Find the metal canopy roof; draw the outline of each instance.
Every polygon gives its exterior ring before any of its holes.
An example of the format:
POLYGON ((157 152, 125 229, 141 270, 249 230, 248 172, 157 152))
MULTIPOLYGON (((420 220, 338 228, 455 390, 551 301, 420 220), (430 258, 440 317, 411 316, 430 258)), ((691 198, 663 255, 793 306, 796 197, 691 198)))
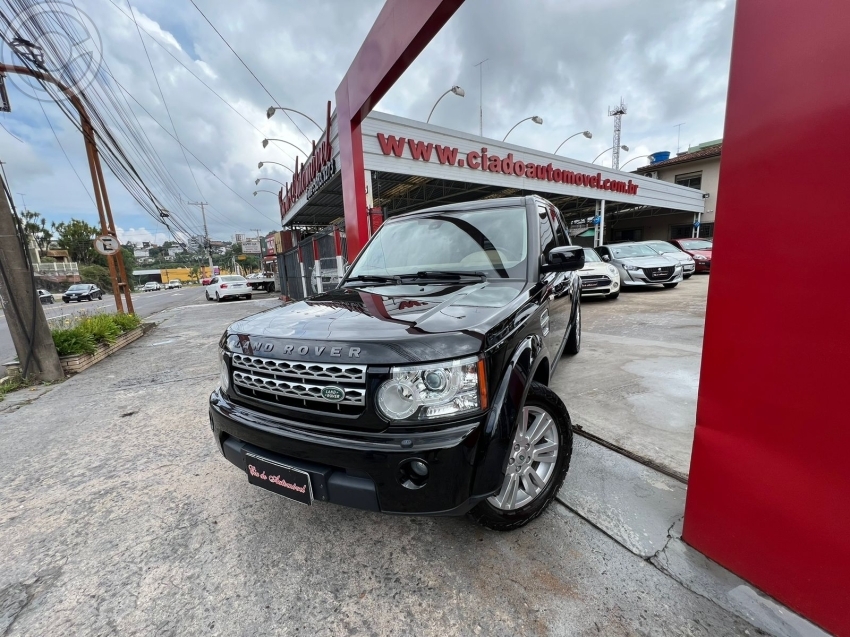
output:
MULTIPOLYGON (((593 198, 570 196, 538 190, 511 188, 384 172, 372 171, 373 205, 381 207, 387 217, 435 206, 462 202, 537 194, 549 200, 559 208, 567 223, 583 221, 595 215, 597 199, 593 198)), ((288 225, 292 227, 323 227, 344 218, 341 176, 337 174, 297 212, 288 225)), ((681 211, 664 208, 606 201, 606 218, 611 220, 681 213, 681 211)))

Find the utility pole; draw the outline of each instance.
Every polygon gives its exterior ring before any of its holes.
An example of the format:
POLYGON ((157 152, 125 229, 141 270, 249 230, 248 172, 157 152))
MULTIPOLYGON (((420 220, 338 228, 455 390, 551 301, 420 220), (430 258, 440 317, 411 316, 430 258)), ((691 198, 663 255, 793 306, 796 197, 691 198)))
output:
POLYGON ((479 93, 480 97, 479 104, 479 135, 483 137, 483 64, 490 59, 487 58, 475 65, 479 68, 479 93))
POLYGON ((613 109, 609 109, 609 116, 615 117, 614 134, 613 140, 614 144, 612 158, 612 167, 615 171, 619 169, 619 154, 620 148, 622 116, 628 112, 621 96, 620 104, 618 108, 613 109))
POLYGON ((7 195, 8 191, 4 179, 0 176, 3 192, 0 196, 0 292, 6 319, 18 357, 22 378, 32 377, 42 381, 57 381, 65 378, 59 359, 37 292, 31 269, 24 250, 25 237, 12 212, 12 203, 7 195))
POLYGON ((186 202, 190 205, 200 206, 202 214, 203 223, 205 239, 205 248, 207 252, 210 271, 210 276, 213 276, 213 261, 211 251, 211 247, 205 214, 205 206, 210 205, 206 202, 186 202))
POLYGON ((681 127, 686 123, 680 123, 676 125, 673 126, 678 129, 677 136, 677 155, 678 155, 680 148, 680 139, 681 127))

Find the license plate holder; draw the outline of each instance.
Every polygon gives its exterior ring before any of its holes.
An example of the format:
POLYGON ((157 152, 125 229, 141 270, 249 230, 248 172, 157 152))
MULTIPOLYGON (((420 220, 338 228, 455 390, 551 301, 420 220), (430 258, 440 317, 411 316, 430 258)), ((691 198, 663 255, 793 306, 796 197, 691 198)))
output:
POLYGON ((245 459, 248 478, 249 483, 291 500, 307 505, 312 505, 313 499, 312 487, 309 474, 306 472, 284 464, 251 454, 246 454, 245 459))
POLYGON ((582 282, 582 288, 588 288, 597 287, 599 283, 598 281, 585 281, 587 282, 582 282))

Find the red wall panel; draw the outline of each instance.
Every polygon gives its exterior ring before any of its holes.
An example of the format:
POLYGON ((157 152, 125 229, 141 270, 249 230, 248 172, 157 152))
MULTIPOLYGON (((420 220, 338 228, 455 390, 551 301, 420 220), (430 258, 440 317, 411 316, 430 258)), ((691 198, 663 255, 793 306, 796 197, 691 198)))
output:
POLYGON ((716 226, 694 446, 683 536, 693 546, 830 631, 850 636, 850 417, 847 398, 850 394, 850 291, 847 219, 850 208, 850 37, 850 2, 843 0, 739 0, 737 4, 716 226))

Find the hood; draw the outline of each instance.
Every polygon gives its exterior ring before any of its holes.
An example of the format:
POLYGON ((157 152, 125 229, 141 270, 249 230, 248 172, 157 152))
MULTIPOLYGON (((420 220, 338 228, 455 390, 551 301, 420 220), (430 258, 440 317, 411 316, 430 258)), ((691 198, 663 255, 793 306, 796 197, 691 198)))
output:
POLYGON ((698 254, 711 259, 712 253, 712 249, 701 249, 699 250, 686 250, 687 254, 694 255, 698 254))
POLYGON ((656 255, 658 256, 636 257, 628 257, 614 259, 619 263, 625 265, 633 265, 641 268, 664 267, 668 267, 672 265, 678 265, 679 261, 675 259, 669 258, 663 255, 656 255))
POLYGON ((526 282, 487 282, 463 285, 395 285, 340 288, 245 318, 231 325, 226 334, 228 347, 241 351, 266 352, 269 357, 292 357, 318 361, 337 360, 353 363, 399 363, 446 359, 480 352, 486 332, 508 312, 523 290, 526 282))
POLYGON ((595 275, 600 274, 610 275, 609 264, 605 262, 601 262, 591 261, 592 262, 585 261, 584 267, 579 271, 579 275, 586 274, 591 274, 595 275))
POLYGON ((692 261, 692 257, 685 252, 681 251, 672 252, 659 255, 664 257, 671 258, 683 263, 692 261))

